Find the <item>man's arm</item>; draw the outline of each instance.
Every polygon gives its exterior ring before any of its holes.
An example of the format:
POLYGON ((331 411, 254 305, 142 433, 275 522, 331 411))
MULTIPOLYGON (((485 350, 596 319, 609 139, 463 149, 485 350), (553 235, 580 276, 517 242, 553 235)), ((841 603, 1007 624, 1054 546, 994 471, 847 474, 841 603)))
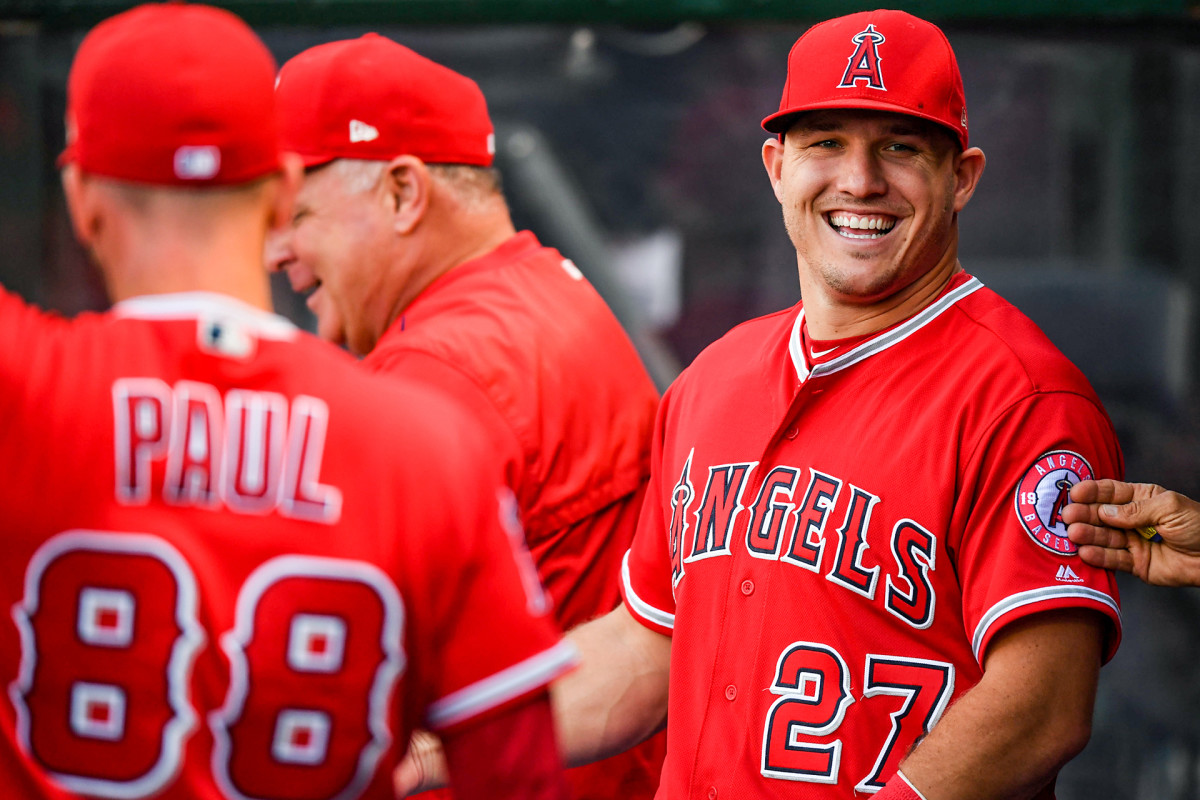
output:
MULTIPOLYGON (((666 721, 671 639, 638 623, 623 604, 608 614, 574 629, 565 638, 574 643, 581 656, 581 665, 552 685, 551 696, 560 751, 567 766, 578 766, 621 753, 661 729, 666 721)), ((437 740, 429 734, 419 734, 394 776, 397 795, 401 796, 446 785, 445 757, 437 740)))
MULTIPOLYGON (((1038 613, 1011 623, 997 633, 985 655, 983 679, 957 701, 900 766, 900 771, 926 800, 957 800, 961 798, 1002 798, 1012 800, 1031 797, 1051 781, 1062 766, 1084 748, 1090 736, 1091 721, 1107 620, 1097 612, 1083 609, 1062 609, 1038 613)), ((896 777, 880 794, 880 798, 914 797, 906 793, 896 777)))
POLYGON ((640 624, 623 604, 605 616, 575 628, 565 637, 576 645, 582 656, 582 665, 553 684, 551 692, 560 744, 567 766, 578 766, 620 753, 647 738, 665 725, 667 714, 667 695, 672 639, 640 624))
POLYGON ((1071 488, 1071 502, 1062 513, 1063 521, 1069 524, 1068 535, 1079 547, 1080 556, 1086 563, 1105 568, 1131 572, 1146 583, 1168 586, 1190 585, 1200 587, 1200 503, 1156 485, 1127 483, 1113 480, 1083 481, 1071 488), (1135 531, 1151 527, 1162 541, 1149 541, 1135 531))

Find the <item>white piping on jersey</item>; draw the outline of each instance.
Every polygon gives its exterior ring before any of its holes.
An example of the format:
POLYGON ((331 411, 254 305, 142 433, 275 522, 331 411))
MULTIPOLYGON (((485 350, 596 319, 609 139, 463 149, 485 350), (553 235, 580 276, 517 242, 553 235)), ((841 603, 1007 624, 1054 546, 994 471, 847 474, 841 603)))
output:
POLYGON ((898 769, 896 772, 896 776, 905 783, 920 800, 927 800, 926 796, 917 789, 902 771, 898 769))
POLYGON ((1018 608, 1046 601, 1067 598, 1092 600, 1110 608, 1115 614, 1119 629, 1121 622, 1121 614, 1116 602, 1108 595, 1098 590, 1080 586, 1051 586, 1017 593, 1002 600, 985 613, 975 631, 972 642, 972 649, 977 662, 982 666, 980 649, 989 629, 1002 616, 1018 608))
POLYGON ((984 287, 978 278, 973 277, 898 326, 864 342, 841 356, 808 369, 801 341, 801 330, 804 318, 804 309, 800 310, 792 329, 789 345, 789 352, 801 383, 809 378, 827 375, 849 367, 899 343, 935 319, 963 298, 984 287))
POLYGON ((673 630, 675 621, 675 615, 652 606, 637 595, 632 586, 628 563, 630 553, 628 549, 622 560, 621 576, 626 592, 626 597, 630 606, 639 616, 656 625, 673 630))
POLYGON ((113 317, 149 320, 182 320, 217 317, 231 318, 252 329, 261 339, 285 341, 295 338, 299 329, 284 317, 259 309, 230 296, 209 292, 182 292, 160 295, 143 295, 118 302, 112 309, 113 317))
POLYGON ((431 729, 444 728, 487 711, 548 683, 579 661, 579 654, 574 645, 566 641, 561 641, 554 646, 520 662, 452 693, 432 703, 427 710, 426 721, 431 729))

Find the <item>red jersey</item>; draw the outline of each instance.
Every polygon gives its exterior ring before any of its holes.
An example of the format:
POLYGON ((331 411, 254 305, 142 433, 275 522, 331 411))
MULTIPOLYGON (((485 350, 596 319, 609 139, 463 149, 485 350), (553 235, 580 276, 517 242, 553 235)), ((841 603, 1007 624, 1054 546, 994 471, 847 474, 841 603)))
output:
MULTIPOLYGON (((453 268, 422 292, 383 336, 363 362, 373 370, 420 379, 451 393, 482 422, 506 468, 506 480, 517 495, 527 540, 542 580, 554 603, 554 617, 565 630, 609 611, 619 603, 620 559, 631 542, 649 472, 650 437, 658 396, 630 340, 604 302, 572 262, 553 249, 541 246, 531 232, 520 232, 488 254, 453 268)), ((665 748, 662 735, 624 755, 567 772, 576 798, 652 798, 665 748)))
POLYGON ((700 355, 665 395, 655 433, 654 469, 639 530, 624 569, 624 599, 636 619, 672 638, 667 758, 659 798, 771 798, 804 797, 848 798, 882 789, 908 748, 937 722, 949 704, 980 681, 983 655, 998 629, 1026 615, 1065 607, 1094 609, 1111 620, 1105 658, 1118 646, 1120 619, 1113 576, 1080 562, 1058 516, 1070 486, 1084 478, 1121 476, 1122 460, 1111 424, 1087 381, 1020 312, 964 273, 928 308, 883 332, 811 353, 800 306, 740 325, 700 355))
POLYGON ((373 380, 337 349, 298 331, 285 320, 224 297, 202 293, 145 297, 119 303, 111 313, 67 321, 42 313, 0 289, 0 458, 7 467, 0 499, 6 530, 0 569, 0 606, 9 611, 0 627, 0 681, 7 693, 0 719, 0 780, 6 798, 141 797, 231 798, 392 798, 391 771, 416 726, 444 730, 539 690, 574 658, 555 633, 519 534, 515 506, 469 420, 454 403, 432 389, 373 380))

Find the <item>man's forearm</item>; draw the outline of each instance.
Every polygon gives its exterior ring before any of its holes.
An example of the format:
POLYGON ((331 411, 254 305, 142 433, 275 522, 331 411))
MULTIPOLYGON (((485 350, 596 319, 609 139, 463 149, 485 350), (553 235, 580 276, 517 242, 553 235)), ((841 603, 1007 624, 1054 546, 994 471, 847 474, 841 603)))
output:
POLYGON ((555 683, 551 690, 560 747, 568 766, 578 766, 617 754, 647 738, 665 725, 671 640, 638 624, 623 605, 607 615, 574 629, 568 635, 582 653, 581 666, 555 683))
POLYGON ((1054 778, 1060 768, 1083 748, 1089 737, 1106 620, 1096 612, 1072 609, 1044 612, 1015 622, 998 633, 988 652, 983 680, 961 697, 947 712, 943 719, 900 765, 905 777, 928 800, 957 800, 961 798, 1002 798, 1006 800, 1032 797, 1054 778))

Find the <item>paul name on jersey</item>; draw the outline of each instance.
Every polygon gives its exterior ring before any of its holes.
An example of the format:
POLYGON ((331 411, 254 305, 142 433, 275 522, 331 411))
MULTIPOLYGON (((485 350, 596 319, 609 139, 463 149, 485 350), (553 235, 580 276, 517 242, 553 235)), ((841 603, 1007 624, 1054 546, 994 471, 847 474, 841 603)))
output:
POLYGON ((122 378, 112 384, 117 501, 125 505, 145 505, 153 493, 170 505, 211 508, 224 507, 239 513, 264 514, 276 511, 284 516, 332 525, 341 517, 342 493, 338 488, 319 483, 329 414, 325 400, 304 394, 290 399, 278 393, 234 388, 222 395, 214 385, 181 379, 172 386, 158 378, 122 378))

